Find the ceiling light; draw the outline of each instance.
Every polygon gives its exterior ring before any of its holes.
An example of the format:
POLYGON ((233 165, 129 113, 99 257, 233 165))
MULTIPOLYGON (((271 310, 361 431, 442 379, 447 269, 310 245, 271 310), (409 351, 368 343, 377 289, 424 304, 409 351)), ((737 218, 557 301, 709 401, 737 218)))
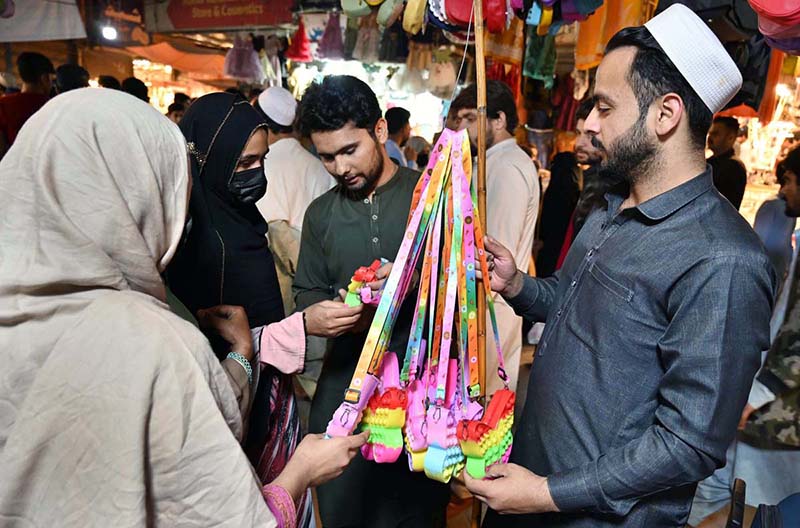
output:
POLYGON ((117 36, 117 30, 112 26, 106 25, 101 30, 103 38, 107 40, 116 40, 117 36))

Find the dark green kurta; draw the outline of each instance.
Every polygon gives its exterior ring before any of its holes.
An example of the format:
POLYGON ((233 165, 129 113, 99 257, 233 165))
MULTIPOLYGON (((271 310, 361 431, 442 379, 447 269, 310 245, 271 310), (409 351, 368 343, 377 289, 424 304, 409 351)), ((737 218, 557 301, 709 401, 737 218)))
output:
MULTIPOLYGON (((301 310, 320 301, 334 298, 340 288, 346 289, 355 270, 381 258, 394 261, 403 237, 414 189, 420 174, 407 168, 400 168, 390 181, 376 190, 371 199, 351 200, 337 186, 312 202, 305 215, 297 270, 293 287, 297 308, 301 310)), ((386 527, 401 526, 438 526, 448 499, 448 487, 426 479, 423 474, 409 472, 405 453, 396 464, 379 464, 365 461, 359 455, 341 477, 317 489, 324 527, 353 526, 386 527)), ((342 400, 358 360, 366 334, 347 334, 330 341, 311 411, 310 432, 323 433, 328 422, 342 400)), ((393 332, 389 350, 395 352, 401 360, 404 356, 416 296, 412 293, 404 305, 393 332)))

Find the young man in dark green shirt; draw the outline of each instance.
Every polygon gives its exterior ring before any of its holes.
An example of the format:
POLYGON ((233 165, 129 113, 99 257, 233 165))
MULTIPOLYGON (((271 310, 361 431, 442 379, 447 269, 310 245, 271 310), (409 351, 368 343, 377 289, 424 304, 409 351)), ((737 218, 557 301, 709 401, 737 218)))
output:
MULTIPOLYGON (((293 287, 297 308, 301 310, 318 302, 338 298, 356 269, 381 258, 393 262, 402 241, 418 173, 398 166, 389 158, 384 145, 388 137, 388 131, 375 95, 367 84, 351 76, 330 76, 308 88, 298 108, 298 122, 301 133, 310 137, 324 165, 337 181, 338 185, 312 202, 305 214, 297 269, 293 287)), ((325 528, 363 527, 378 528, 444 526, 445 510, 449 495, 447 486, 427 479, 422 473, 410 473, 405 456, 393 464, 378 464, 366 461, 358 455, 342 476, 318 488, 320 514, 325 528)), ((331 332, 328 349, 311 410, 310 431, 316 433, 324 432, 351 379, 374 311, 365 309, 360 320, 353 326, 331 332)), ((415 296, 411 293, 396 323, 389 348, 402 359, 405 352, 415 296)), ((377 274, 381 281, 370 285, 377 290, 391 268, 387 263, 377 274)))

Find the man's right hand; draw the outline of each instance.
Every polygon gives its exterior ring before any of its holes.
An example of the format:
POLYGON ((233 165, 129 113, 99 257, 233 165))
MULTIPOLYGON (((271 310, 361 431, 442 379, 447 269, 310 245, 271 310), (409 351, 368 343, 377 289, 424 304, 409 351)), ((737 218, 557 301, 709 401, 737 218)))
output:
POLYGON ((307 334, 310 335, 328 338, 334 338, 350 330, 357 324, 364 309, 363 305, 351 307, 343 303, 332 300, 317 303, 309 307, 304 310, 307 334))
POLYGON ((491 278, 491 289, 506 298, 512 298, 519 294, 522 289, 523 283, 523 274, 518 270, 515 262, 513 256, 510 251, 496 240, 488 236, 484 240, 491 278))

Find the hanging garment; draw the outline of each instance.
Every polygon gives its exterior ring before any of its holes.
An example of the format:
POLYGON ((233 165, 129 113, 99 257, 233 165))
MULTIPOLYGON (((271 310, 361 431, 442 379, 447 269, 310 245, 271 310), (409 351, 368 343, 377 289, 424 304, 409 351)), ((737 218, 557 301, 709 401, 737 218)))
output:
POLYGON ((285 54, 287 59, 297 62, 311 62, 313 58, 312 55, 310 41, 306 32, 306 31, 302 16, 299 16, 298 28, 293 37, 290 45, 285 54))
POLYGON ((605 47, 612 36, 625 27, 638 26, 647 21, 652 14, 652 4, 647 0, 607 0, 604 4, 596 9, 594 13, 585 21, 579 23, 578 35, 575 50, 575 67, 579 69, 589 69, 597 66, 602 58, 605 47))
MULTIPOLYGON (((745 40, 758 33, 758 17, 746 0, 694 0, 689 6, 701 19, 705 20, 722 42, 745 40)), ((679 3, 684 4, 685 0, 660 0, 655 13, 659 14, 672 5, 679 3)))
POLYGON ((485 56, 499 62, 502 62, 518 66, 522 64, 525 39, 524 33, 525 25, 520 19, 514 17, 509 28, 501 33, 493 34, 488 32, 485 36, 485 56))
POLYGON ((553 86, 555 69, 556 56, 555 37, 551 35, 539 36, 532 26, 528 31, 527 46, 523 68, 523 75, 533 79, 542 80, 547 90, 553 86))
POLYGON ((491 60, 487 63, 486 76, 487 80, 496 80, 501 81, 507 85, 511 90, 515 100, 519 100, 521 87, 521 66, 508 64, 500 62, 496 62, 491 60))
POLYGON ((379 56, 381 37, 381 32, 376 20, 376 13, 361 18, 359 26, 359 30, 353 54, 353 58, 367 64, 371 64, 379 61, 379 56))
POLYGON ((591 15, 584 21, 577 23, 578 28, 575 49, 575 68, 581 70, 586 70, 591 69, 599 65, 604 53, 605 43, 603 37, 603 29, 605 25, 607 10, 607 5, 603 4, 591 15))
POLYGON ((558 78, 558 82, 551 95, 551 101, 553 106, 558 112, 558 116, 555 124, 555 128, 561 130, 574 130, 575 120, 575 116, 580 102, 573 97, 574 85, 574 79, 569 75, 563 75, 558 78))
POLYGON ((330 13, 326 28, 320 41, 318 48, 318 53, 321 58, 332 59, 344 59, 344 48, 339 11, 334 11, 330 13))
POLYGON ((234 46, 226 53, 223 71, 225 75, 241 81, 261 84, 266 77, 257 52, 254 50, 252 42, 248 39, 237 36, 234 40, 234 46))

